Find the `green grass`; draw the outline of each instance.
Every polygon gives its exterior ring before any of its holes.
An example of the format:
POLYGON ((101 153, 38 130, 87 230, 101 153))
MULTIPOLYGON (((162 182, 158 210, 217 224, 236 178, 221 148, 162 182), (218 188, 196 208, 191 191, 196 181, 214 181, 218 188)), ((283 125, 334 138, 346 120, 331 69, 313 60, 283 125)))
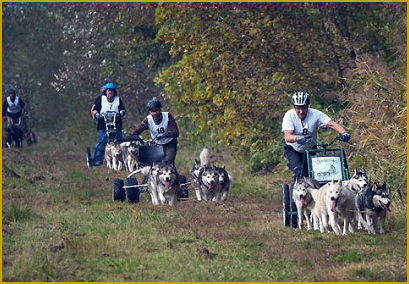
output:
MULTIPOLYGON (((281 168, 269 175, 250 175, 242 164, 220 155, 217 164, 224 164, 235 179, 227 202, 219 204, 191 201, 177 202, 176 207, 160 206, 151 206, 148 194, 142 194, 140 203, 134 204, 111 201, 112 182, 114 178, 124 178, 128 174, 108 172, 106 168, 86 169, 84 162, 69 157, 82 157, 81 153, 53 149, 49 147, 37 147, 37 151, 23 149, 18 156, 4 151, 3 159, 9 167, 19 173, 27 173, 21 178, 3 177, 3 281, 20 282, 37 281, 78 282, 82 281, 97 282, 152 282, 161 281, 184 282, 248 282, 349 281, 406 281, 406 221, 405 208, 396 208, 387 219, 387 235, 375 236, 361 232, 348 236, 339 236, 310 231, 282 227, 280 185, 285 179, 281 168), (49 151, 53 151, 54 161, 45 157, 49 151), (45 176, 45 179, 28 181, 37 176, 45 176), (23 166, 16 158, 28 161, 23 166)), ((201 152, 181 147, 177 161, 179 171, 188 176, 192 159, 201 152)))

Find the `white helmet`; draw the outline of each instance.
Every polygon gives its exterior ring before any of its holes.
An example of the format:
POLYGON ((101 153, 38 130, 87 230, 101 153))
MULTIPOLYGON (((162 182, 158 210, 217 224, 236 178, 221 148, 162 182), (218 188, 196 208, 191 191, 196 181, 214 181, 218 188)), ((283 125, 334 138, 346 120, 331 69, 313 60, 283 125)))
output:
POLYGON ((308 106, 310 102, 309 94, 306 92, 296 92, 292 95, 291 102, 294 106, 308 106))

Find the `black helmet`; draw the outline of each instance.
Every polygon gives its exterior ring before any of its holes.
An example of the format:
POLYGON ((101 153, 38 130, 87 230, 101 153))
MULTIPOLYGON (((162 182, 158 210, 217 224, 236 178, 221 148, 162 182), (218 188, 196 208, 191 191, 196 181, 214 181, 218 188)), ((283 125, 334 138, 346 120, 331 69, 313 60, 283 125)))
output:
POLYGON ((291 98, 291 103, 295 106, 308 106, 310 102, 309 94, 306 92, 297 92, 293 94, 291 98))
POLYGON ((156 109, 160 109, 162 107, 161 103, 157 100, 155 99, 153 99, 149 101, 147 105, 148 110, 156 109))
POLYGON ((9 89, 7 94, 16 94, 16 93, 14 89, 9 89))

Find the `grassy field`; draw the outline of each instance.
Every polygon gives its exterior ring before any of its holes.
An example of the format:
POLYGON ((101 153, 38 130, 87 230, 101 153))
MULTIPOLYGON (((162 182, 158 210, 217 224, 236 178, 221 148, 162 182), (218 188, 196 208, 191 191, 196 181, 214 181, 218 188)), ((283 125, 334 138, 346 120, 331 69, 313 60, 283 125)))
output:
MULTIPOLYGON (((387 282, 407 280, 407 228, 406 207, 398 200, 393 200, 392 211, 388 216, 385 235, 369 235, 362 231, 352 235, 342 236, 289 228, 282 226, 281 183, 290 181, 289 171, 282 166, 267 175, 250 175, 242 165, 229 153, 212 149, 217 165, 225 165, 235 180, 228 200, 223 203, 196 202, 193 191, 189 192, 191 200, 178 202, 175 207, 151 206, 148 194, 142 194, 140 204, 114 203, 111 198, 113 178, 125 178, 127 174, 109 172, 105 167, 86 169, 82 147, 74 148, 42 142, 37 145, 19 150, 3 149, 2 196, 2 281, 107 281, 112 282, 133 281, 173 281, 177 282, 228 281, 266 281, 271 282, 286 281, 356 281, 387 282)), ((198 157, 200 149, 180 147, 177 159, 178 171, 188 176, 194 159, 198 157)))

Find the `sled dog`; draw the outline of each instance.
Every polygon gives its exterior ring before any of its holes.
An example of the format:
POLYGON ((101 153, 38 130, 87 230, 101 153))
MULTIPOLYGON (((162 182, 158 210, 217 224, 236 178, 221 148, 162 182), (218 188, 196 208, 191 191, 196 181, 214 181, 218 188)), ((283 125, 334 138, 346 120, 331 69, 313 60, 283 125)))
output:
POLYGON ((219 174, 214 166, 207 166, 202 167, 199 173, 199 188, 200 200, 204 199, 206 201, 212 201, 214 198, 219 188, 219 174))
POLYGON ((132 172, 138 169, 138 157, 139 149, 137 145, 133 143, 129 143, 131 144, 125 148, 124 151, 124 162, 126 169, 130 172, 132 172))
POLYGON ((357 169, 354 169, 354 172, 352 176, 349 180, 346 180, 342 181, 343 186, 351 190, 353 190, 357 192, 366 186, 370 183, 369 179, 364 168, 362 172, 361 171, 357 171, 357 169))
POLYGON ((112 169, 119 171, 123 170, 123 163, 122 150, 119 144, 113 143, 111 145, 112 164, 112 169))
POLYGON ((113 166, 112 161, 113 157, 112 156, 112 149, 113 143, 110 142, 106 144, 105 150, 104 159, 108 168, 111 169, 112 169, 113 166))
POLYGON ((199 161, 196 159, 194 159, 194 163, 191 170, 191 178, 193 186, 194 189, 196 194, 197 200, 201 201, 201 198, 199 186, 199 179, 200 165, 200 161, 199 161))
POLYGON ((218 180, 219 184, 218 189, 213 199, 213 201, 217 201, 221 200, 222 201, 226 201, 230 188, 231 182, 232 184, 232 178, 228 173, 224 166, 222 167, 215 167, 215 168, 219 175, 219 179, 218 180))
POLYGON ((314 224, 314 229, 318 230, 318 220, 315 215, 310 216, 311 212, 314 207, 315 203, 312 197, 311 192, 313 190, 320 189, 320 183, 314 179, 305 177, 301 179, 296 179, 293 188, 293 199, 296 205, 298 214, 298 228, 302 230, 303 220, 305 216, 307 223, 307 229, 310 230, 312 229, 312 225, 310 219, 312 217, 314 224))
POLYGON ((160 204, 167 204, 171 206, 175 205, 177 196, 177 192, 180 186, 179 181, 179 175, 173 163, 161 163, 158 168, 157 175, 157 179, 156 188, 157 192, 158 200, 160 204))
POLYGON ((377 225, 377 221, 379 218, 379 233, 384 235, 385 231, 385 226, 386 212, 391 211, 390 208, 391 201, 387 192, 386 187, 386 181, 381 185, 379 185, 375 182, 371 188, 371 186, 367 186, 358 193, 356 197, 356 205, 358 213, 358 218, 367 231, 372 234, 376 234, 377 225))
MULTIPOLYGON (((180 186, 179 183, 179 175, 173 163, 166 163, 162 162, 162 163, 153 164, 149 171, 148 176, 148 191, 150 194, 153 205, 163 204, 167 204, 171 206, 175 205, 178 190, 180 186)), ((147 171, 145 166, 142 170, 142 174, 147 171)))

